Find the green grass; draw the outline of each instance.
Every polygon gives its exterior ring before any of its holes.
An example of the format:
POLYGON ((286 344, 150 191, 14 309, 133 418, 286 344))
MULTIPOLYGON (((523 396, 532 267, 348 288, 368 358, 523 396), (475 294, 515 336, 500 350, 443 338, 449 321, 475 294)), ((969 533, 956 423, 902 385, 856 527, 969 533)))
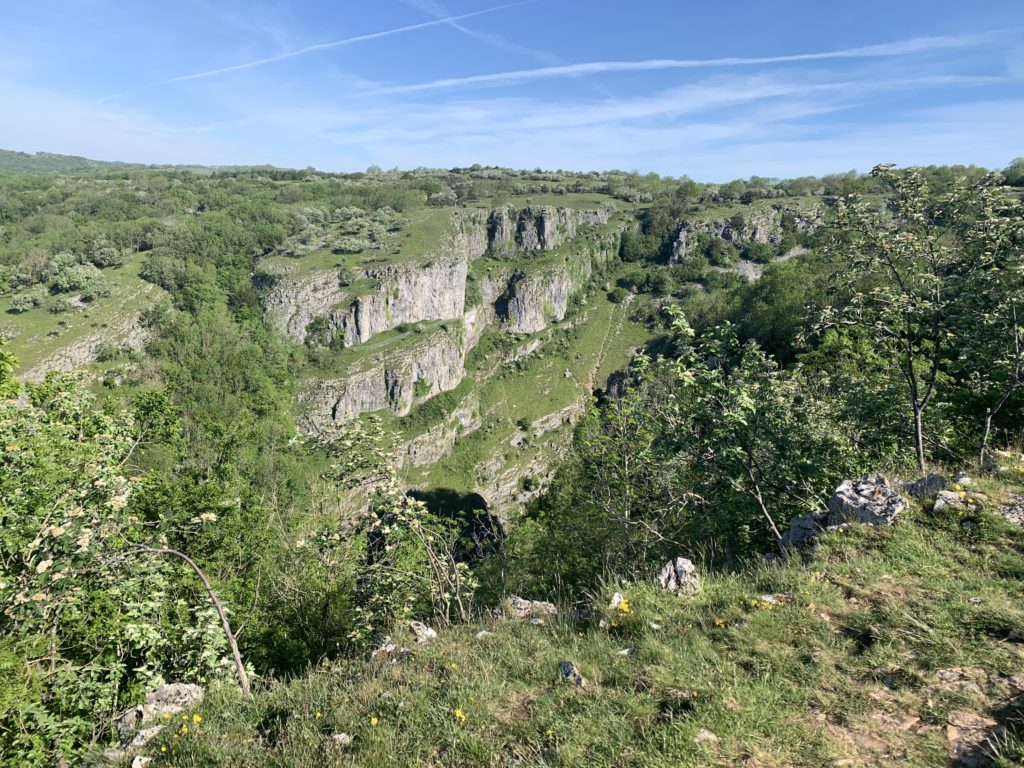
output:
POLYGON ((23 372, 53 358, 61 351, 79 342, 94 338, 96 343, 105 342, 108 330, 130 322, 142 311, 154 305, 166 295, 160 288, 144 281, 137 275, 143 256, 137 255, 123 265, 102 270, 102 275, 111 295, 96 300, 83 307, 54 315, 41 307, 19 314, 10 313, 11 296, 0 297, 0 332, 9 338, 9 348, 19 360, 23 372))
MULTIPOLYGON (((1024 669, 1024 645, 1006 639, 1024 624, 1024 532, 982 513, 976 530, 916 509, 894 528, 855 527, 848 532, 825 535, 815 555, 774 565, 761 563, 730 574, 706 574, 699 595, 677 598, 645 584, 615 585, 630 601, 628 616, 606 609, 612 586, 590 599, 591 618, 532 626, 509 620, 441 628, 440 640, 399 662, 351 660, 327 663, 295 681, 259 684, 253 701, 242 701, 232 688, 215 689, 201 708, 202 724, 176 740, 165 736, 152 768, 271 765, 286 768, 304 766, 762 766, 897 765, 923 768, 948 764, 945 724, 950 711, 963 710, 997 718, 1012 730, 1000 745, 997 767, 1019 766, 1024 758, 1021 713, 1006 685, 958 691, 940 683, 937 673, 948 668, 979 669, 995 681, 1024 669), (585 691, 558 683, 558 663, 565 658, 576 663, 590 684, 585 691), (334 748, 330 735, 345 732, 354 740, 346 749, 334 748), (694 739, 704 729, 718 738, 701 746, 694 739), (918 718, 906 731, 885 723, 918 718), (775 607, 760 598, 767 593, 785 596, 775 607), (600 615, 608 615, 613 625, 599 628, 600 615), (484 627, 494 636, 477 640, 476 633, 484 627)), ((395 636, 408 641, 404 627, 395 636)))
POLYGON ((342 267, 373 267, 407 262, 426 257, 440 246, 445 235, 452 231, 452 208, 424 208, 402 213, 409 222, 393 237, 387 239, 384 248, 363 251, 355 254, 336 254, 330 248, 299 257, 275 256, 261 260, 260 267, 273 272, 287 273, 289 277, 302 278, 316 272, 342 267))
POLYGON ((482 428, 456 442, 450 455, 431 466, 411 475, 410 481, 428 487, 443 487, 465 492, 486 492, 480 488, 480 466, 489 460, 496 460, 503 469, 515 468, 524 476, 529 465, 542 454, 560 450, 569 439, 562 428, 515 447, 510 442, 521 431, 519 423, 530 423, 585 399, 597 387, 603 386, 609 374, 628 365, 632 352, 650 337, 648 329, 627 319, 628 308, 608 301, 603 292, 597 292, 581 307, 552 328, 516 343, 491 331, 497 338, 482 340, 483 350, 475 358, 479 380, 476 391, 481 403, 482 428), (543 344, 537 351, 515 362, 499 362, 536 338, 542 339, 543 344))
MULTIPOLYGON (((507 199, 507 204, 521 208, 532 206, 551 206, 564 208, 591 209, 600 208, 611 205, 620 210, 626 210, 634 207, 630 203, 612 198, 606 195, 595 193, 568 193, 564 194, 546 193, 513 196, 507 199)), ((485 208, 490 208, 492 204, 488 201, 482 201, 474 207, 485 208)))

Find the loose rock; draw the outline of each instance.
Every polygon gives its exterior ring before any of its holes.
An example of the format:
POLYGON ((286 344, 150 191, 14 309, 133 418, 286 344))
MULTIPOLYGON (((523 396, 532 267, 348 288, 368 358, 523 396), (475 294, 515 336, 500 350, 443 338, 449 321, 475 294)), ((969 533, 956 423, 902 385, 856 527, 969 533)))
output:
POLYGON ((828 519, 828 515, 808 513, 791 519, 787 530, 783 533, 778 545, 781 552, 785 553, 791 550, 809 544, 823 529, 828 519))
POLYGON ((554 604, 546 601, 541 601, 527 600, 514 595, 509 598, 508 602, 511 615, 517 618, 528 618, 536 616, 557 616, 557 609, 554 604))
POLYGON ((418 644, 425 644, 433 641, 437 639, 438 635, 436 631, 422 622, 417 621, 413 621, 409 623, 409 628, 418 644))
POLYGON ((828 502, 829 515, 828 524, 835 525, 851 522, 879 525, 891 525, 908 506, 906 501, 889 483, 881 474, 856 480, 845 480, 837 489, 828 502))
POLYGON ((694 594, 700 590, 700 580, 696 566, 688 558, 678 557, 673 560, 668 561, 657 575, 656 582, 661 588, 680 594, 694 594))
POLYGON ((946 729, 947 739, 949 743, 950 755, 956 765, 971 768, 989 765, 995 754, 996 742, 1005 734, 1005 728, 993 720, 968 712, 954 711, 949 714, 946 729))
POLYGON ((382 641, 381 645, 371 653, 371 658, 374 658, 381 654, 386 655, 390 655, 396 652, 397 647, 393 640, 390 636, 386 636, 382 641))
POLYGON ((343 749, 349 747, 353 742, 352 736, 344 732, 332 734, 331 740, 335 747, 343 749))
POLYGON ((588 684, 576 665, 572 661, 566 660, 562 660, 559 664, 559 677, 562 682, 569 682, 581 689, 586 688, 588 684))
POLYGON ((930 473, 925 477, 913 482, 904 483, 902 487, 904 491, 917 498, 924 498, 932 496, 945 489, 947 485, 947 481, 945 477, 934 473, 930 473))

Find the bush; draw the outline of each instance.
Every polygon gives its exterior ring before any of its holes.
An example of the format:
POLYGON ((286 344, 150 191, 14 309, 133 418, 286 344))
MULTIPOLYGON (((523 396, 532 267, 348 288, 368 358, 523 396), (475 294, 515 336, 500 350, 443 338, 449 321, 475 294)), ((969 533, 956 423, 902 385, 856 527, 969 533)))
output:
POLYGON ((622 287, 618 286, 608 293, 608 300, 617 304, 624 302, 629 295, 629 291, 622 287))
POLYGON ((17 293, 12 299, 9 311, 16 314, 24 313, 42 305, 47 299, 49 294, 45 287, 41 286, 37 286, 28 290, 17 293))

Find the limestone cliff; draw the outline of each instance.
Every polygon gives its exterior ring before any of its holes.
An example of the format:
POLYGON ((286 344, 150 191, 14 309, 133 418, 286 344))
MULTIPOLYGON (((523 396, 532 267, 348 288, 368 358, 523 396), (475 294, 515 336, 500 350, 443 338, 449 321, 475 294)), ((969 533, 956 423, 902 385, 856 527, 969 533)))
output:
POLYGON ((476 396, 470 395, 455 409, 445 421, 416 436, 405 445, 401 458, 403 464, 410 466, 426 466, 434 463, 450 452, 457 439, 473 432, 481 427, 480 402, 476 396))
MULTIPOLYGON (((496 244, 528 251, 551 251, 571 241, 584 225, 600 226, 610 221, 610 209, 583 210, 544 206, 522 208, 468 209, 455 212, 451 230, 438 248, 411 263, 352 269, 343 282, 337 270, 321 270, 299 279, 283 275, 276 277, 263 302, 271 326, 298 343, 305 343, 311 322, 322 319, 325 339, 351 346, 364 343, 377 334, 405 325, 437 320, 452 320, 464 316, 468 262, 480 258, 496 244)), ((566 286, 561 286, 539 301, 538 313, 546 301, 559 306, 566 286)), ((533 313, 527 305, 514 307, 515 316, 533 313)), ((536 316, 522 322, 522 327, 540 327, 536 316)), ((488 299, 492 303, 508 290, 507 285, 488 299)))
POLYGON ((415 333, 406 334, 399 342, 358 361, 352 368, 336 378, 319 378, 307 380, 300 389, 299 400, 304 416, 304 426, 311 431, 320 431, 331 424, 347 421, 362 413, 387 409, 398 415, 406 415, 415 404, 457 386, 465 375, 465 332, 460 322, 454 330, 439 329, 432 333, 423 333, 421 338, 409 340, 415 333))
POLYGON ((355 279, 348 285, 342 285, 337 270, 321 271, 301 279, 279 278, 264 301, 267 317, 276 329, 298 343, 304 343, 311 323, 323 317, 326 333, 332 338, 340 335, 346 346, 364 343, 377 334, 408 324, 434 320, 449 320, 461 318, 464 310, 467 261, 457 255, 444 254, 420 263, 360 269, 355 271, 355 279))
POLYGON ((678 263, 688 256, 696 244, 698 234, 706 234, 730 243, 749 241, 778 244, 783 240, 783 215, 791 216, 797 231, 812 231, 820 225, 824 212, 819 208, 804 209, 776 204, 768 206, 748 207, 732 215, 707 219, 687 220, 681 222, 673 242, 670 263, 678 263))
MULTIPOLYGON (((565 318, 572 296, 584 287, 596 268, 617 255, 619 232, 580 227, 609 222, 609 212, 542 207, 457 213, 453 234, 445 241, 444 252, 430 254, 420 262, 360 269, 349 285, 341 286, 335 273, 317 273, 302 279, 279 278, 268 294, 265 307, 272 322, 295 341, 305 341, 311 329, 334 345, 339 339, 347 349, 338 361, 338 374, 307 381, 300 395, 306 428, 314 430, 383 408, 404 416, 414 404, 458 385, 464 376, 464 358, 489 326, 510 333, 534 334, 565 318), (507 260, 481 257, 503 237, 533 248, 560 250, 507 260), (420 339, 413 331, 377 344, 375 336, 407 325, 423 333, 420 339), (471 307, 465 307, 471 260, 479 296, 471 307), (425 329, 423 325, 440 321, 450 330, 425 329)), ((448 429, 412 446, 408 460, 416 465, 429 454, 447 450, 459 430, 448 429)))

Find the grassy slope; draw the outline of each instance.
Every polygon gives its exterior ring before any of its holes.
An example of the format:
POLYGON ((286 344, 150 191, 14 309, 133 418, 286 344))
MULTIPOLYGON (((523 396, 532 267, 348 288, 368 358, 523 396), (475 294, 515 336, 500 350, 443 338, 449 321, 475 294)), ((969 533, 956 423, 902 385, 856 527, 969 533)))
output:
POLYGON ((72 309, 64 313, 53 314, 40 307, 18 315, 8 312, 11 302, 11 296, 0 297, 0 330, 9 340, 9 348, 19 360, 22 370, 28 370, 51 358, 61 350, 91 336, 102 342, 104 329, 127 322, 166 295, 160 288, 141 279, 137 274, 144 256, 137 254, 122 266, 102 269, 105 286, 110 290, 110 296, 98 299, 82 309, 72 309))
MULTIPOLYGON (((523 469, 542 451, 563 446, 569 438, 564 430, 557 430, 521 447, 513 447, 509 441, 520 432, 519 421, 532 422, 568 406, 589 395, 596 386, 602 386, 610 373, 627 365, 633 353, 650 335, 645 326, 626 319, 627 307, 609 302, 603 293, 597 293, 575 314, 544 334, 545 343, 537 352, 517 362, 502 365, 495 374, 483 379, 474 390, 480 400, 483 428, 460 440, 449 455, 409 480, 427 487, 444 487, 463 492, 474 492, 479 489, 476 477, 478 464, 490 458, 498 458, 503 467, 517 466, 523 469)), ((486 360, 480 367, 490 368, 486 360)))
MULTIPOLYGON (((443 629, 439 641, 399 663, 350 661, 324 665, 301 679, 260 690, 251 702, 240 701, 232 690, 215 691, 202 707, 202 724, 181 738, 164 737, 158 766, 511 766, 800 766, 867 765, 939 766, 948 764, 945 722, 957 710, 992 716, 1010 727, 1011 736, 1000 741, 997 766, 1019 766, 1024 758, 1022 694, 1004 679, 1024 669, 1024 645, 1011 639, 1024 627, 1024 532, 987 513, 966 518, 914 510, 894 528, 859 527, 825 536, 815 554, 776 565, 761 564, 732 575, 708 575, 698 596, 679 599, 645 585, 620 585, 632 608, 628 616, 613 616, 616 626, 602 630, 593 619, 535 627, 509 620, 443 629), (583 692, 558 683, 558 663, 564 658, 576 662, 590 684, 583 692), (960 667, 981 687, 942 684, 937 672, 960 667), (329 736, 343 731, 354 738, 350 747, 337 749, 329 736), (759 599, 766 593, 785 594, 787 602, 776 607, 759 599), (683 703, 672 691, 687 691, 693 704, 683 703), (694 741, 703 728, 718 740, 694 741), (494 636, 476 639, 484 625, 494 636)), ((607 605, 608 593, 596 597, 598 606, 607 605)))

